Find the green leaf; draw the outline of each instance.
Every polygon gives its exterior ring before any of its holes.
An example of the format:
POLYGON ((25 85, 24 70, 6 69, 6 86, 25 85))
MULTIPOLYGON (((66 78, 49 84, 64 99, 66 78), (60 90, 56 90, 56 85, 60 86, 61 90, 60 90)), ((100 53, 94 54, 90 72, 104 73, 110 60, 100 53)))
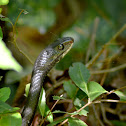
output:
POLYGON ((20 113, 16 112, 17 113, 7 114, 0 117, 0 126, 21 126, 22 120, 20 113))
MULTIPOLYGON (((74 104, 77 111, 78 110, 85 105, 85 102, 77 98, 74 100, 74 104)), ((78 114, 81 115, 87 116, 88 111, 89 113, 88 109, 88 105, 86 108, 81 110, 78 114)))
POLYGON ((80 89, 77 91, 76 97, 74 98, 80 98, 78 99, 82 100, 88 97, 87 94, 80 89))
POLYGON ((115 93, 120 97, 120 101, 126 101, 126 96, 123 92, 119 91, 115 91, 114 93, 115 93))
POLYGON ((88 96, 92 102, 95 98, 96 98, 102 94, 107 92, 101 85, 96 82, 92 81, 88 83, 87 86, 88 92, 88 96))
POLYGON ((25 88, 25 96, 28 97, 28 95, 30 87, 30 83, 28 83, 25 88))
POLYGON ((53 100, 60 100, 63 99, 61 100, 66 99, 64 97, 60 96, 53 96, 53 100))
POLYGON ((0 14, 0 20, 8 22, 13 26, 13 24, 10 19, 0 14))
POLYGON ((47 116, 47 119, 49 122, 53 122, 53 115, 52 115, 52 112, 51 113, 49 107, 46 105, 46 96, 45 96, 45 91, 43 87, 39 99, 38 107, 39 107, 40 113, 42 116, 46 117, 47 116), (48 115, 48 116, 47 116, 48 115))
POLYGON ((45 91, 43 87, 42 90, 40 94, 38 106, 39 106, 39 109, 42 116, 44 116, 46 103, 45 91))
POLYGON ((59 123, 63 121, 68 118, 70 117, 66 117, 64 118, 63 118, 53 122, 53 123, 46 125, 49 126, 55 126, 59 123))
POLYGON ((75 96, 77 92, 77 87, 73 84, 72 84, 71 80, 69 81, 65 81, 63 85, 64 89, 67 93, 70 98, 73 99, 75 96))
POLYGON ((97 97, 103 93, 107 92, 104 88, 97 83, 95 82, 89 82, 87 85, 88 80, 90 76, 88 69, 81 63, 74 63, 72 68, 71 66, 69 69, 69 74, 71 78, 78 87, 87 94, 91 101, 95 99, 97 97))
POLYGON ((9 0, 0 0, 0 5, 7 5, 9 2, 9 0))
POLYGON ((45 116, 47 116, 47 120, 51 123, 53 122, 53 115, 52 112, 51 113, 49 107, 47 105, 45 106, 45 116), (48 116, 47 115, 48 115, 48 116))
POLYGON ((10 51, 6 46, 4 42, 3 42, 1 38, 0 39, 0 55, 1 53, 0 58, 0 68, 5 70, 9 69, 13 69, 19 72, 23 69, 22 68, 12 56, 10 51))
POLYGON ((70 118, 68 119, 69 125, 70 126, 88 126, 86 123, 79 119, 75 118, 70 118))
POLYGON ((69 73, 70 77, 79 88, 87 94, 88 93, 87 90, 87 86, 86 85, 88 84, 86 84, 88 81, 90 77, 90 74, 88 69, 81 63, 77 62, 78 63, 73 63, 73 67, 72 65, 69 69, 69 73))
POLYGON ((14 107, 14 108, 2 101, 0 101, 0 114, 4 114, 12 112, 16 112, 19 108, 18 107, 14 107))
POLYGON ((9 98, 10 94, 11 93, 10 88, 6 87, 2 88, 0 90, 0 100, 4 102, 9 98))
POLYGON ((3 35, 1 27, 0 28, 0 37, 2 40, 3 36, 3 35))
POLYGON ((77 115, 78 113, 76 111, 72 113, 70 113, 58 110, 54 110, 56 111, 53 111, 53 113, 62 113, 70 115, 77 115))

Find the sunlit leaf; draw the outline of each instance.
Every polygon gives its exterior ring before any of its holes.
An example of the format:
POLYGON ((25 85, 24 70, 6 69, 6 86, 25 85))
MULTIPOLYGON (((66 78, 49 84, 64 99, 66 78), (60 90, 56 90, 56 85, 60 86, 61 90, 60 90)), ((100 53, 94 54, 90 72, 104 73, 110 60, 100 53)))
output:
POLYGON ((96 82, 92 81, 87 84, 88 96, 92 102, 95 98, 96 98, 102 94, 107 92, 101 85, 96 82))
POLYGON ((126 94, 122 93, 124 92, 118 91, 113 92, 115 93, 120 97, 120 101, 126 101, 126 94))
POLYGON ((51 123, 53 122, 53 115, 52 112, 51 113, 49 107, 47 105, 45 106, 45 116, 47 116, 47 120, 51 123), (48 116, 47 115, 48 115, 48 116))
POLYGON ((45 91, 42 87, 42 90, 40 94, 38 106, 39 106, 39 109, 42 116, 44 116, 46 103, 45 91))
POLYGON ((69 122, 69 126, 88 126, 85 122, 79 119, 75 118, 69 118, 68 121, 69 122))
POLYGON ((0 117, 0 126, 21 126, 22 121, 21 114, 17 112, 15 113, 7 114, 0 117))
POLYGON ((30 87, 30 83, 28 83, 25 88, 25 96, 28 97, 28 95, 30 87))
POLYGON ((2 11, 2 8, 0 8, 0 15, 2 11))
POLYGON ((9 2, 9 0, 0 0, 0 5, 7 5, 9 2))
POLYGON ((0 68, 5 70, 9 69, 13 69, 19 72, 20 70, 21 72, 22 68, 12 56, 11 52, 10 51, 6 46, 0 37, 0 68))
POLYGON ((73 99, 75 96, 77 92, 77 88, 74 84, 73 85, 71 81, 65 81, 63 85, 64 89, 67 93, 70 98, 73 99))
POLYGON ((46 100, 45 91, 43 87, 42 90, 40 94, 38 106, 39 106, 40 114, 45 117, 47 116, 47 120, 50 122, 53 122, 53 115, 51 111, 50 113, 50 110, 48 106, 46 104, 46 100))
POLYGON ((6 87, 2 88, 0 90, 0 100, 4 102, 9 98, 10 94, 11 93, 10 88, 6 87))

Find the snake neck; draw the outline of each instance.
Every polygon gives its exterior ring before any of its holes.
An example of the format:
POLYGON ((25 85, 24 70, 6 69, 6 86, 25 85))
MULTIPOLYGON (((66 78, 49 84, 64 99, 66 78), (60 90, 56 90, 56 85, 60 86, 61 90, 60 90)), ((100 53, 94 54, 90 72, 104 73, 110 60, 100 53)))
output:
POLYGON ((42 88, 44 79, 46 75, 46 73, 42 71, 38 71, 37 73, 33 71, 31 82, 31 84, 28 96, 27 101, 22 113, 22 126, 30 126, 31 123, 35 113, 37 106, 39 98, 40 93, 42 88))
POLYGON ((59 39, 54 43, 50 45, 41 52, 36 61, 34 65, 33 71, 32 74, 31 84, 28 96, 27 101, 22 113, 22 126, 30 126, 31 123, 35 113, 37 106, 40 94, 43 84, 44 79, 47 74, 57 62, 61 60, 64 56, 70 49, 72 46, 74 40, 70 37, 65 37, 61 39, 59 39))

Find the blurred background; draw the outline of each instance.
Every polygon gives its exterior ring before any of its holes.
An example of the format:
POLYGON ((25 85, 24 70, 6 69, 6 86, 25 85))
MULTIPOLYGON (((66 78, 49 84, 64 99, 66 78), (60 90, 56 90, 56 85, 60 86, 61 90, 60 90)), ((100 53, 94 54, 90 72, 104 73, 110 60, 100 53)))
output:
MULTIPOLYGON (((74 62, 81 62, 85 64, 89 62, 94 56, 102 47, 106 43, 118 32, 120 28, 124 26, 126 22, 126 0, 59 0, 34 0, 30 1, 26 0, 10 0, 8 4, 0 7, 2 8, 1 15, 9 18, 12 23, 15 24, 15 32, 14 32, 11 24, 7 22, 0 20, 0 25, 2 29, 3 33, 3 40, 11 51, 14 57, 17 61, 23 68, 22 72, 18 72, 11 70, 0 70, 0 76, 2 76, 0 83, 0 87, 11 87, 11 98, 7 101, 10 105, 22 107, 24 104, 24 99, 23 92, 24 94, 25 85, 30 82, 30 78, 34 61, 42 50, 49 44, 58 38, 63 37, 73 37, 75 41, 73 46, 70 52, 57 64, 55 68, 49 75, 46 79, 45 89, 48 90, 55 81, 65 80, 69 80, 68 70, 69 66, 74 62), (17 45, 18 46, 13 45, 14 35, 17 45)), ((126 63, 126 29, 114 40, 114 44, 107 46, 99 58, 89 70, 92 71, 109 69, 126 63)), ((106 103, 100 107, 97 104, 95 107, 95 111, 97 111, 97 115, 102 122, 101 124, 106 126, 113 125, 118 126, 119 124, 126 125, 126 104, 117 103, 106 103)), ((122 87, 126 85, 126 68, 119 70, 115 70, 109 73, 96 74, 92 74, 90 79, 99 83, 107 90, 117 89, 122 87)), ((78 117, 87 122, 91 126, 98 126, 99 122, 96 118, 94 107, 91 106, 90 111, 87 117, 78 117)), ((60 85, 48 94, 48 98, 47 103, 50 108, 54 103, 51 98, 52 95, 59 95, 63 92, 62 85, 60 85)), ((56 110, 63 108, 64 111, 69 111, 72 105, 68 102, 57 105, 56 110)), ((115 95, 109 96, 113 99, 120 99, 115 95)), ((55 118, 57 118, 64 115, 55 115, 55 118)))

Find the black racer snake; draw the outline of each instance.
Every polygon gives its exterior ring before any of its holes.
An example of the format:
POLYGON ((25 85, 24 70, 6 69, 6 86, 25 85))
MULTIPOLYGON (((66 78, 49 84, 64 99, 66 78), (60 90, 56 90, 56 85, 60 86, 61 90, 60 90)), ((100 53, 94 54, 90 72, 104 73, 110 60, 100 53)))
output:
POLYGON ((44 79, 48 72, 53 68, 55 64, 61 60, 64 56, 70 50, 72 46, 74 41, 73 38, 69 37, 64 37, 59 39, 58 39, 53 43, 51 44, 42 51, 35 62, 32 73, 31 82, 31 84, 27 100, 23 110, 21 114, 22 116, 22 126, 30 126, 34 117, 35 112, 38 104, 39 97, 43 84, 44 79))

